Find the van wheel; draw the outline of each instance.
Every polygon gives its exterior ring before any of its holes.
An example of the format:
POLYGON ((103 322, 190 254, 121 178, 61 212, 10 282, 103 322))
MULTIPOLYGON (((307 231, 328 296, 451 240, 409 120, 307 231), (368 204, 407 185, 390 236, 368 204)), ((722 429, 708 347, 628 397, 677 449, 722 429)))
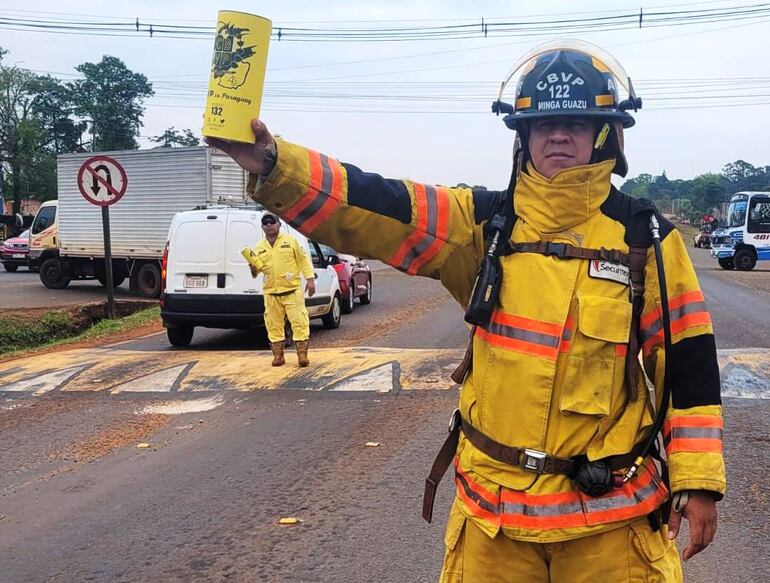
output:
POLYGON ((352 313, 354 304, 354 293, 355 291, 354 286, 354 282, 351 280, 348 285, 348 293, 346 298, 341 304, 341 310, 343 314, 348 314, 352 313))
POLYGON ((190 345, 194 332, 194 326, 183 325, 181 326, 167 328, 167 334, 169 342, 172 346, 179 347, 185 347, 190 345))
POLYGON ((369 305, 372 300, 372 283, 371 278, 367 281, 366 288, 366 292, 360 299, 360 303, 363 305, 369 305))
POLYGON ((735 269, 742 271, 750 271, 756 266, 756 257, 749 249, 741 249, 735 254, 734 259, 735 269))
POLYGON ((39 276, 44 286, 50 289, 64 289, 69 285, 71 278, 66 274, 65 267, 57 258, 49 258, 43 262, 40 268, 39 276))
POLYGON ((335 294, 334 299, 333 297, 331 308, 327 314, 322 317, 322 322, 325 329, 334 329, 339 328, 341 321, 341 307, 339 294, 335 294))
POLYGON ((18 265, 9 263, 3 263, 3 266, 6 272, 16 272, 18 269, 18 265))
POLYGON ((155 298, 159 297, 161 290, 161 275, 159 266, 155 263, 143 263, 139 269, 137 276, 137 288, 140 294, 144 297, 151 298, 155 298))

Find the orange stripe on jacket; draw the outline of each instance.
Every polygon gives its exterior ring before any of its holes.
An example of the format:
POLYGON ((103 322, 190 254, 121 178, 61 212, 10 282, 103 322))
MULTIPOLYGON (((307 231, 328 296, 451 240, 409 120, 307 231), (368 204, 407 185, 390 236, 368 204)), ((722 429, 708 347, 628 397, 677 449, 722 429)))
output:
POLYGON ((420 267, 435 257, 446 242, 449 219, 449 204, 448 195, 445 189, 441 188, 436 188, 437 216, 437 231, 433 243, 421 254, 415 259, 409 267, 408 273, 412 274, 416 274, 420 267))
POLYGON ((552 360, 556 360, 558 353, 558 348, 553 348, 495 334, 478 327, 477 326, 475 334, 481 339, 489 344, 503 348, 533 356, 542 357, 552 360))
POLYGON ((283 217, 287 222, 292 221, 315 200, 322 183, 323 171, 320 154, 314 151, 308 151, 309 156, 310 174, 309 184, 305 193, 294 205, 283 214, 283 217))
POLYGON ((675 415, 666 420, 663 429, 663 436, 665 448, 668 454, 679 452, 720 452, 724 449, 722 440, 724 423, 720 415, 698 415, 694 416, 680 415, 675 415))
POLYGON ((332 188, 327 199, 319 210, 310 218, 302 224, 302 228, 307 232, 311 232, 318 226, 327 220, 331 215, 342 203, 342 173, 341 166, 334 160, 329 159, 328 162, 332 175, 332 188))
POLYGON ((620 488, 598 498, 592 498, 576 490, 549 494, 533 494, 501 488, 499 499, 480 486, 467 474, 462 471, 456 460, 455 464, 458 495, 472 514, 495 525, 534 529, 554 529, 578 527, 617 521, 648 514, 664 502, 668 494, 651 461, 646 467, 646 471, 620 488))
MULTIPOLYGON (((680 333, 689 328, 707 325, 711 325, 711 319, 708 312, 696 312, 685 316, 677 320, 671 322, 671 332, 672 336, 680 333)), ((663 344, 664 340, 664 332, 661 330, 653 336, 647 339, 643 344, 642 349, 645 356, 649 354, 654 346, 663 344)))
POLYGON ((424 185, 419 184, 414 184, 414 189, 416 204, 416 212, 417 224, 414 231, 405 239, 395 254, 388 262, 394 266, 399 266, 404 260, 409 251, 417 245, 422 240, 427 223, 427 204, 424 185))
POLYGON ((492 321, 504 325, 540 333, 556 336, 562 335, 563 329, 562 325, 537 320, 520 316, 509 314, 498 310, 493 313, 492 321))

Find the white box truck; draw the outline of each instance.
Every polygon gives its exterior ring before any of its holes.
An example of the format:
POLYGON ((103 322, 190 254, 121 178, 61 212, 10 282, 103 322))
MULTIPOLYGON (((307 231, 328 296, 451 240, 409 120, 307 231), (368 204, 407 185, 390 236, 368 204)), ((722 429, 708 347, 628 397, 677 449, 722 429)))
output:
MULTIPOLYGON (((113 285, 120 285, 127 277, 131 289, 146 297, 159 297, 161 290, 161 262, 171 222, 177 212, 218 204, 237 206, 246 203, 246 173, 228 156, 216 150, 202 146, 196 147, 100 152, 118 162, 126 172, 127 188, 123 197, 109 208, 111 238, 113 285)), ((58 200, 45 203, 39 210, 31 227, 30 256, 31 265, 40 270, 40 278, 45 287, 62 290, 73 280, 96 279, 106 284, 101 208, 86 201, 80 193, 78 186, 78 172, 82 165, 95 154, 79 153, 58 156, 58 200)))

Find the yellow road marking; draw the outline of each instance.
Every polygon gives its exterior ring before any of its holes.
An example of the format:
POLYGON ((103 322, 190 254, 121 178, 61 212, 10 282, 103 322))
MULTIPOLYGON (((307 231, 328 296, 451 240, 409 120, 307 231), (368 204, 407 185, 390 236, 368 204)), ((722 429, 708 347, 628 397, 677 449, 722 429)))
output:
POLYGON ((318 349, 311 351, 311 367, 299 368, 290 353, 286 366, 272 367, 270 353, 243 351, 185 351, 151 352, 116 349, 79 349, 20 359, 0 364, 0 390, 15 386, 17 391, 24 391, 33 384, 38 391, 57 389, 65 391, 154 392, 190 392, 216 390, 254 391, 282 388, 304 390, 354 390, 383 390, 383 380, 390 375, 395 383, 393 388, 426 389, 450 388, 453 384, 449 379, 449 374, 463 356, 461 350, 432 350, 369 348, 318 349), (56 375, 56 384, 42 387, 40 374, 73 369, 65 380, 56 375))

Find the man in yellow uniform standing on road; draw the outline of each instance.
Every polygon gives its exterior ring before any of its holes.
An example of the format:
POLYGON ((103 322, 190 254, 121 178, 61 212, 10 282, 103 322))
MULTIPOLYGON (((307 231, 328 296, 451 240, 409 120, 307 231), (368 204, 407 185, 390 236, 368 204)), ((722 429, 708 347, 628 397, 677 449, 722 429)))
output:
POLYGON ((307 293, 311 298, 315 293, 314 270, 307 252, 293 236, 280 232, 280 223, 278 217, 271 213, 265 213, 262 217, 261 222, 265 237, 255 248, 256 262, 249 264, 253 278, 261 272, 265 277, 263 289, 265 305, 265 323, 273 355, 272 367, 284 365, 285 329, 285 319, 289 320, 298 356, 298 363, 301 368, 309 365, 308 352, 310 331, 309 326, 309 317, 304 301, 304 295, 301 285, 301 276, 305 276, 307 293))
POLYGON ((641 104, 625 71, 610 54, 585 43, 567 41, 541 46, 521 58, 503 84, 493 108, 516 134, 512 177, 507 191, 444 187, 384 178, 273 137, 262 123, 254 119, 255 145, 210 140, 250 172, 252 198, 279 214, 302 233, 346 252, 380 259, 406 273, 438 279, 466 310, 466 320, 474 324, 467 363, 453 378, 463 385, 448 437, 426 479, 423 516, 431 520, 435 488, 449 466, 454 466, 456 494, 446 529, 442 583, 592 583, 598 581, 681 582, 682 573, 675 543, 683 519, 689 521, 689 540, 681 555, 687 560, 708 546, 716 531, 717 505, 725 491, 719 370, 711 319, 680 233, 649 203, 616 190, 610 175, 627 175, 623 138, 641 104), (518 73, 513 103, 500 101, 504 88, 518 73), (654 383, 654 395, 648 391, 644 378, 654 383))

